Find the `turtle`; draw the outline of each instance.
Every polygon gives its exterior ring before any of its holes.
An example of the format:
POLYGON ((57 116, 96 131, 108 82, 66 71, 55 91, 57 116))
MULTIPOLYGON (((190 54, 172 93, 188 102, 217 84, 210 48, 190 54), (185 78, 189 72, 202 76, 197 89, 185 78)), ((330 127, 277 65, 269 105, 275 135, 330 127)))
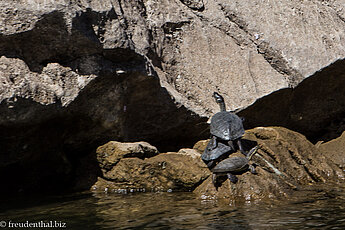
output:
POLYGON ((223 159, 229 155, 226 153, 230 153, 232 150, 233 149, 229 146, 219 141, 216 148, 213 148, 213 146, 212 139, 211 139, 205 149, 201 157, 202 157, 202 159, 206 164, 209 169, 213 168, 216 163, 217 162, 223 159))
POLYGON ((229 179, 232 183, 236 183, 239 179, 232 173, 236 173, 245 171, 249 169, 251 173, 256 174, 256 171, 254 166, 248 163, 251 158, 256 152, 258 148, 259 147, 255 146, 249 152, 246 157, 238 156, 235 154, 230 155, 230 157, 220 162, 211 170, 213 174, 212 177, 212 181, 215 186, 216 184, 218 175, 226 174, 229 179))
POLYGON ((247 155, 247 153, 245 152, 241 142, 241 139, 245 132, 243 125, 243 120, 245 119, 239 117, 235 113, 226 111, 226 108, 224 100, 222 96, 214 91, 213 96, 220 107, 221 111, 215 114, 211 119, 210 129, 211 137, 211 144, 210 148, 215 149, 217 147, 219 140, 227 141, 229 146, 235 151, 237 151, 234 144, 238 144, 237 145, 242 154, 247 155))

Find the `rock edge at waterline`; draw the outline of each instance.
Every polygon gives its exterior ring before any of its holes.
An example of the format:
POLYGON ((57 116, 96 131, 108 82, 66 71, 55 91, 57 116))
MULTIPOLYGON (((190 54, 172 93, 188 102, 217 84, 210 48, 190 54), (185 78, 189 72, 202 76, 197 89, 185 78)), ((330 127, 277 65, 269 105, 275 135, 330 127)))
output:
POLYGON ((110 142, 98 148, 97 153, 98 159, 102 159, 99 164, 102 169, 102 175, 90 190, 97 192, 118 192, 122 193, 140 191, 193 191, 198 196, 204 199, 257 200, 287 197, 294 190, 298 190, 299 186, 311 185, 328 181, 339 182, 344 181, 344 172, 331 157, 333 155, 326 155, 299 133, 280 127, 259 127, 247 131, 243 139, 247 149, 256 144, 260 147, 250 162, 256 165, 257 176, 248 172, 238 175, 238 181, 235 185, 225 178, 217 189, 213 184, 210 171, 201 159, 201 153, 207 144, 206 140, 197 142, 193 149, 182 149, 177 152, 161 153, 155 152, 155 148, 145 143, 147 152, 140 147, 145 142, 130 143, 110 142), (117 163, 110 166, 104 162, 114 162, 114 155, 117 163), (134 153, 132 149, 137 149, 139 153, 134 153))

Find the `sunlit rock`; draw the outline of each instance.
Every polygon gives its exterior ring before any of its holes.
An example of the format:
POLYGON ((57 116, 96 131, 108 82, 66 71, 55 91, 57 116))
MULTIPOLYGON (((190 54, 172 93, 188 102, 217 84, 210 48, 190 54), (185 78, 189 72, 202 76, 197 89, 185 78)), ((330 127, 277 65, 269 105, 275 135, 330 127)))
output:
POLYGON ((96 152, 98 161, 101 168, 107 170, 111 169, 114 166, 123 158, 131 158, 136 157, 142 159, 152 157, 159 153, 156 147, 153 146, 146 142, 124 143, 119 142, 115 141, 111 141, 97 148, 96 152))
POLYGON ((341 136, 328 142, 322 143, 316 145, 322 153, 327 159, 335 164, 341 168, 345 173, 345 132, 343 132, 341 136))
POLYGON ((220 186, 216 188, 212 181, 211 177, 204 182, 194 191, 198 196, 218 198, 221 199, 249 201, 286 197, 293 191, 304 185, 311 185, 328 181, 343 182, 344 174, 341 169, 324 155, 321 150, 317 148, 302 135, 284 128, 278 127, 260 127, 247 131, 243 139, 247 149, 257 144, 259 148, 257 152, 252 158, 250 162, 256 166, 256 176, 248 171, 238 174, 238 183, 231 183, 225 175, 220 186))
POLYGON ((101 152, 102 157, 99 157, 99 164, 102 169, 102 175, 91 188, 92 191, 116 191, 143 191, 142 188, 146 191, 191 191, 209 176, 210 172, 201 160, 200 153, 193 149, 182 149, 177 153, 164 153, 158 154, 152 146, 147 147, 148 151, 154 150, 144 157, 140 142, 136 143, 126 143, 110 142, 97 150, 99 155, 101 152), (119 146, 126 151, 115 149, 119 146), (108 152, 108 154, 103 153, 108 152))

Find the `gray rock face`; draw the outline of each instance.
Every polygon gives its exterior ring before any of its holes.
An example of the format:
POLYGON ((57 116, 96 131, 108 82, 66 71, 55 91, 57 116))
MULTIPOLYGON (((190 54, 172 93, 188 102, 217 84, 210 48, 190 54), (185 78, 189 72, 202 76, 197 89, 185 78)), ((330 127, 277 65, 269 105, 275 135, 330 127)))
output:
MULTIPOLYGON (((29 1, 0 1, 0 171, 14 176, 9 181, 18 181, 12 190, 24 190, 19 185, 29 184, 33 188, 42 182, 42 171, 46 171, 45 176, 62 175, 68 181, 73 175, 69 172, 78 156, 109 140, 132 141, 145 140, 161 148, 172 149, 167 143, 177 146, 188 145, 207 133, 206 118, 219 110, 211 96, 212 92, 216 91, 223 95, 231 110, 248 106, 257 99, 277 90, 298 85, 301 81, 320 69, 345 56, 345 13, 343 0, 323 1, 264 3, 257 1, 207 1, 187 0, 163 1, 150 0, 128 1, 118 0, 92 1, 45 1, 41 0, 29 1), (47 159, 58 159, 55 167, 45 167, 47 159), (28 162, 36 162, 37 170, 29 170, 28 162)), ((256 111, 245 116, 253 120, 256 111)))

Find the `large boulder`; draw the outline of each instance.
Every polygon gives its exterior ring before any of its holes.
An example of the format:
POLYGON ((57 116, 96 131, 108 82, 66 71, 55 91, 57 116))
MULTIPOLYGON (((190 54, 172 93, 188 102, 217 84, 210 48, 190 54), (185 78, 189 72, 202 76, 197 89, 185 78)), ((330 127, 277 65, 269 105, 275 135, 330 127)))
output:
MULTIPOLYGON (((256 168, 257 174, 252 174, 248 171, 242 172, 237 175, 238 183, 231 183, 226 176, 220 176, 216 187, 212 181, 212 173, 201 159, 201 154, 208 141, 204 140, 197 142, 192 149, 185 148, 178 151, 158 154, 156 148, 144 142, 129 143, 111 142, 97 148, 97 159, 102 172, 90 190, 97 192, 108 192, 123 193, 141 191, 193 191, 203 199, 224 199, 231 202, 245 201, 250 202, 256 200, 277 199, 289 196, 292 192, 306 186, 328 182, 343 183, 345 179, 345 173, 338 162, 343 160, 340 153, 336 156, 323 154, 328 144, 327 152, 335 149, 331 142, 316 146, 309 142, 303 135, 281 127, 259 127, 247 131, 242 140, 244 147, 250 149, 257 145, 258 149, 250 161, 256 168)), ((243 155, 239 152, 232 154, 243 155)))
POLYGON ((142 159, 152 157, 159 153, 156 147, 153 146, 146 142, 124 143, 119 142, 115 141, 111 141, 97 148, 96 152, 98 161, 102 169, 107 170, 111 169, 114 166, 123 158, 136 157, 142 159))
POLYGON ((128 143, 110 142, 98 148, 97 152, 99 164, 102 170, 102 174, 90 189, 97 192, 119 192, 142 191, 191 191, 209 176, 210 172, 201 160, 200 153, 193 149, 182 149, 176 153, 167 153, 157 154, 154 148, 146 143, 145 146, 142 142, 132 143, 128 143))
POLYGON ((248 171, 238 175, 238 182, 234 184, 224 177, 220 186, 215 188, 210 177, 199 186, 194 192, 203 199, 213 199, 217 198, 233 201, 248 201, 261 200, 286 197, 293 191, 302 186, 331 181, 339 182, 343 183, 345 174, 338 166, 331 161, 316 147, 300 134, 281 127, 258 127, 247 131, 244 137, 244 143, 247 149, 256 145, 260 146, 257 152, 252 158, 250 163, 256 165, 257 175, 252 174, 248 171))

